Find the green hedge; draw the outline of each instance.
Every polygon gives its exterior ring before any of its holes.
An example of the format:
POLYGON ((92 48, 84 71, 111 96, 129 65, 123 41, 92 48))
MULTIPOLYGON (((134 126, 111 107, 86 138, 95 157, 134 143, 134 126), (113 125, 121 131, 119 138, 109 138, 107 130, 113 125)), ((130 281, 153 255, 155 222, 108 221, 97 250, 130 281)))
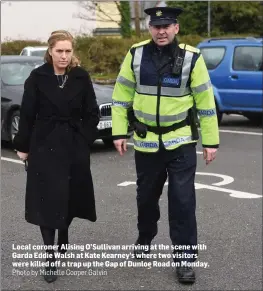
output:
MULTIPOLYGON (((114 77, 117 73, 125 55, 131 46, 135 43, 145 40, 149 38, 149 34, 144 34, 139 38, 134 36, 128 39, 103 37, 91 37, 81 36, 76 38, 76 54, 80 59, 83 66, 89 70, 92 74, 97 76, 97 77, 106 75, 114 77)), ((46 43, 32 40, 12 40, 14 41, 2 42, 1 47, 2 55, 13 54, 20 54, 21 50, 26 46, 33 46, 46 45, 46 43)), ((194 46, 198 44, 203 38, 195 35, 191 36, 185 36, 179 37, 179 41, 187 43, 194 46)))
MULTIPOLYGON (((128 50, 133 44, 144 40, 149 39, 149 34, 144 34, 139 38, 134 36, 130 39, 114 38, 98 36, 99 37, 92 37, 80 36, 76 38, 76 55, 80 58, 82 66, 86 68, 92 75, 97 77, 104 76, 115 78, 119 70, 121 64, 128 50)), ((1 45, 1 49, 2 55, 13 54, 20 54, 21 50, 26 46, 33 46, 46 45, 46 43, 33 40, 12 40, 14 41, 3 42, 1 45)), ((198 35, 186 35, 177 37, 180 43, 186 43, 190 45, 195 46, 205 38, 198 35)))
POLYGON ((46 43, 35 40, 12 40, 14 41, 9 41, 1 43, 1 54, 4 55, 19 55, 23 48, 27 46, 44 46, 48 45, 46 43))

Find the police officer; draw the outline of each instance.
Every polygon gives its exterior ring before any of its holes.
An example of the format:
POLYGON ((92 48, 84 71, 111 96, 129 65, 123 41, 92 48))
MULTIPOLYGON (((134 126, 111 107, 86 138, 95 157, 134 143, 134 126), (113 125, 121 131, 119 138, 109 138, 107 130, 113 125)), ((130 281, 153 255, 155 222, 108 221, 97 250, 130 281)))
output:
MULTIPOLYGON (((115 147, 122 156, 127 149, 127 129, 130 123, 134 129, 134 143, 137 178, 138 236, 136 244, 149 247, 152 240, 157 234, 157 223, 160 217, 159 199, 168 175, 168 207, 170 236, 174 252, 174 260, 176 264, 176 272, 179 282, 192 284, 195 280, 195 273, 191 263, 197 259, 198 253, 195 247, 197 243, 196 202, 194 182, 196 169, 196 145, 199 138, 196 125, 195 114, 196 108, 200 121, 203 155, 207 165, 214 160, 219 146, 219 135, 217 115, 213 92, 208 72, 203 57, 198 49, 185 44, 179 44, 175 36, 179 31, 178 16, 183 10, 179 8, 159 7, 146 9, 145 13, 150 15, 149 29, 152 39, 141 42, 133 45, 126 55, 116 82, 112 98, 112 110, 113 132, 115 147)), ((135 251, 136 256, 148 250, 135 251)))

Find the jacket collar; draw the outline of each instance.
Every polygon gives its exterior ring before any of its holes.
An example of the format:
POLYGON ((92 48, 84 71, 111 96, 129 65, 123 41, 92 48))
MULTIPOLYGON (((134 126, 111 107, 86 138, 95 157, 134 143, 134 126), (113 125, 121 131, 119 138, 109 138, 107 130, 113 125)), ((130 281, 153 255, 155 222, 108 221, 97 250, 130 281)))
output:
MULTIPOLYGON (((52 76, 55 74, 54 71, 53 65, 49 63, 44 63, 44 64, 36 69, 35 72, 41 75, 47 75, 52 76)), ((68 73, 69 76, 76 77, 85 77, 87 74, 85 70, 82 69, 84 68, 78 67, 72 67, 68 73)))

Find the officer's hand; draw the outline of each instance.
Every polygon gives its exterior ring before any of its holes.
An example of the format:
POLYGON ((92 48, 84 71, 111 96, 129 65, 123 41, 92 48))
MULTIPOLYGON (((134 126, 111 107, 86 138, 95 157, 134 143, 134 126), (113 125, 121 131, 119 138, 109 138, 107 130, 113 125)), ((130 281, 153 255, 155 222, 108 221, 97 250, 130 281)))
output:
POLYGON ((217 149, 215 148, 204 148, 203 151, 203 156, 205 161, 206 159, 206 165, 207 165, 211 162, 216 158, 217 149))
POLYGON ((114 140, 114 143, 115 147, 121 156, 127 151, 127 139, 120 139, 118 140, 114 140))

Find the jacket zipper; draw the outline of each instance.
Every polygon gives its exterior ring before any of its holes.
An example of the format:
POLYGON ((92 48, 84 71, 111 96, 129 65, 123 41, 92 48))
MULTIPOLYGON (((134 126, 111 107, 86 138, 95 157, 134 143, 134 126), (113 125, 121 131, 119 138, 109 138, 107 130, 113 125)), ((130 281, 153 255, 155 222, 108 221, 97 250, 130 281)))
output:
MULTIPOLYGON (((158 70, 158 80, 157 95, 157 99, 156 116, 156 120, 157 126, 159 129, 160 125, 160 109, 161 93, 162 74, 160 73, 161 71, 168 63, 164 63, 158 70)), ((161 141, 162 143, 161 138, 162 134, 159 134, 158 136, 159 144, 159 148, 160 150, 161 141)))
MULTIPOLYGON (((157 100, 156 117, 157 126, 159 129, 160 125, 160 110, 161 88, 161 76, 162 76, 159 72, 158 75, 158 79, 157 96, 157 100)), ((158 138, 159 142, 159 147, 160 149, 161 139, 161 135, 160 133, 158 138)))

